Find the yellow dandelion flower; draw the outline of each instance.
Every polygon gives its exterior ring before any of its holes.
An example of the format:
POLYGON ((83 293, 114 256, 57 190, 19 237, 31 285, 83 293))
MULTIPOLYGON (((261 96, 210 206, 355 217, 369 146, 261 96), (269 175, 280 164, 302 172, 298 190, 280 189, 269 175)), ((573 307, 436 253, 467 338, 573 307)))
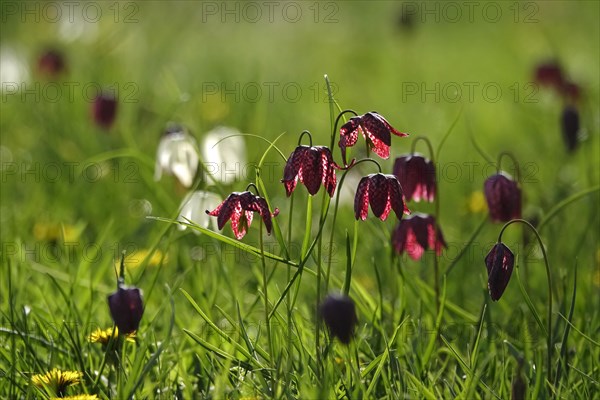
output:
MULTIPOLYGON (((88 338, 89 341, 93 343, 100 343, 103 345, 107 345, 112 338, 115 342, 118 338, 118 328, 116 327, 113 329, 112 327, 103 330, 99 328, 92 332, 88 338)), ((136 333, 134 332, 125 335, 125 340, 131 342, 135 342, 135 337, 136 333)))
POLYGON ((88 394, 78 394, 80 395, 75 395, 64 397, 54 397, 50 399, 52 400, 97 400, 99 399, 97 395, 93 394, 92 395, 88 394))
POLYGON ((83 373, 76 371, 62 371, 56 368, 44 374, 34 374, 31 379, 32 384, 38 387, 50 389, 55 395, 62 396, 66 388, 79 383, 83 375, 83 373))
POLYGON ((55 223, 40 222, 39 221, 34 224, 33 233, 34 238, 38 241, 49 241, 49 242, 61 240, 61 238, 65 242, 76 242, 84 229, 84 225, 80 223, 76 225, 55 223))
POLYGON ((468 210, 472 213, 482 213, 487 210, 487 206, 485 198, 483 192, 479 191, 474 191, 469 197, 467 201, 467 206, 468 210))
MULTIPOLYGON (((140 249, 130 254, 125 256, 125 267, 128 269, 135 269, 141 266, 144 260, 149 256, 147 265, 150 267, 155 267, 159 266, 163 263, 168 262, 168 255, 157 249, 150 255, 151 252, 149 249, 140 249)), ((120 259, 115 261, 115 267, 117 271, 120 269, 120 259)))

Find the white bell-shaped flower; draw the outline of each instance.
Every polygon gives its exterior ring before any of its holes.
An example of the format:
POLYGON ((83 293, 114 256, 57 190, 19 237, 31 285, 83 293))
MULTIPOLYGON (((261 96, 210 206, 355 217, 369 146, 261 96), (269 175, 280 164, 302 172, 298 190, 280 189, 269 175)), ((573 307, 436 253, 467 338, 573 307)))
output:
POLYGON ((163 173, 175 176, 183 186, 190 187, 197 172, 199 160, 197 141, 180 126, 171 126, 167 131, 160 141, 157 152, 156 159, 155 175, 154 177, 156 181, 160 180, 163 173))
MULTIPOLYGON (((206 210, 214 210, 222 201, 221 197, 214 193, 200 190, 188 194, 183 200, 178 221, 184 222, 188 222, 190 221, 204 228, 208 228, 213 218, 206 214, 206 210)), ((187 228, 185 225, 178 225, 178 229, 183 231, 187 228)), ((198 234, 201 232, 194 230, 194 233, 198 234)))
POLYGON ((225 183, 231 183, 237 180, 242 180, 246 179, 248 174, 254 172, 254 169, 250 169, 246 162, 246 148, 244 139, 240 136, 240 132, 234 128, 220 126, 215 128, 207 133, 204 138, 202 148, 202 155, 204 163, 204 170, 208 177, 212 177, 215 181, 225 183))

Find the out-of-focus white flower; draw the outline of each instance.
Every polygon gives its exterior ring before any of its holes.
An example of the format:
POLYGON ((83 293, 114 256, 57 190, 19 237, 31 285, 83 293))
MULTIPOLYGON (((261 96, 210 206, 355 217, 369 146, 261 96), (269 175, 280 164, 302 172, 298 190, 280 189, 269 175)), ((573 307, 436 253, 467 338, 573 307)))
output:
MULTIPOLYGON (((211 210, 217 207, 221 203, 222 199, 217 195, 211 192, 203 191, 195 191, 188 194, 182 203, 180 214, 177 221, 186 222, 190 221, 202 227, 208 228, 213 218, 206 214, 206 210, 211 210)), ((188 227, 184 225, 178 225, 178 230, 184 230, 188 227)), ((195 230, 194 233, 199 234, 201 233, 195 230)))
POLYGON ((198 167, 199 158, 196 140, 181 127, 174 125, 167 129, 159 144, 156 157, 155 175, 154 177, 156 181, 160 180, 163 172, 167 174, 173 175, 186 187, 190 187, 196 174, 198 167))
POLYGON ((215 128, 206 134, 203 141, 202 150, 202 155, 207 176, 212 176, 216 181, 224 183, 231 183, 246 176, 243 175, 253 171, 247 171, 245 140, 240 136, 233 136, 241 134, 238 130, 234 128, 220 126, 215 128))
POLYGON ((10 47, 2 47, 0 50, 0 82, 2 85, 2 91, 11 92, 15 92, 23 87, 23 83, 29 80, 29 73, 25 62, 21 56, 10 47))

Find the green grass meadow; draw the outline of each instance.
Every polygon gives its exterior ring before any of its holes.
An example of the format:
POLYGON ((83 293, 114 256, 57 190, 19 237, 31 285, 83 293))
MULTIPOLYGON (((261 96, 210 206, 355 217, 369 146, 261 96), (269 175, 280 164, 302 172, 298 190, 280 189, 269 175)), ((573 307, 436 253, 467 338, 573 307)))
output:
MULTIPOLYGON (((600 3, 593 1, 398 2, 394 1, 249 1, 36 2, 2 1, 0 46, 2 82, 0 164, 0 399, 27 399, 82 395, 100 399, 519 399, 600 399, 600 3), (409 137, 393 136, 389 160, 367 153, 362 135, 348 153, 353 158, 373 157, 389 175, 396 157, 409 153, 416 138, 425 136, 433 145, 439 204, 408 201, 410 211, 436 215, 447 245, 439 258, 429 249, 419 261, 395 253, 390 236, 399 221, 393 212, 382 222, 370 212, 366 221, 354 220, 354 193, 360 177, 377 172, 375 164, 364 162, 349 170, 330 203, 323 188, 312 198, 300 182, 290 198, 281 182, 286 161, 304 130, 311 132, 313 145, 330 146, 335 117, 346 108, 361 114, 375 110, 409 137), (483 195, 483 182, 497 171, 497 157, 505 151, 515 158, 503 157, 501 169, 517 178, 523 193, 522 217, 539 230, 552 279, 551 313, 543 251, 525 224, 511 224, 501 238, 517 259, 510 281, 499 302, 489 298, 485 260, 504 224, 491 222, 483 195), (257 212, 246 236, 236 241, 230 226, 193 229, 180 230, 174 221, 188 192, 205 189, 223 200, 232 192, 242 192, 252 182, 278 213, 269 236, 257 212), (244 135, 225 139, 206 151, 232 155, 234 141, 242 141, 245 160, 227 159, 227 166, 202 159, 191 189, 169 174, 154 180, 157 146, 169 122, 182 124, 201 146, 207 133, 217 126, 234 127, 244 135), (114 340, 105 345, 89 341, 93 331, 114 326, 106 297, 115 291, 122 253, 125 257, 125 283, 143 290, 144 313, 134 341, 114 340), (561 115, 566 100, 553 89, 534 82, 536 65, 555 59, 568 79, 580 86, 578 146, 568 153, 561 133, 561 115), (321 300, 346 288, 355 303, 358 321, 349 346, 332 337, 316 312, 321 300), (90 112, 93 96, 102 88, 118 98, 116 118, 110 130, 96 126, 90 112), (55 369, 81 372, 80 382, 59 393, 34 385, 33 376, 55 369), (58 49, 65 57, 65 70, 53 78, 38 72, 38 56, 47 48, 58 49)), ((342 164, 338 132, 331 150, 336 163, 342 164)), ((415 150, 430 157, 425 141, 418 141, 415 150)))

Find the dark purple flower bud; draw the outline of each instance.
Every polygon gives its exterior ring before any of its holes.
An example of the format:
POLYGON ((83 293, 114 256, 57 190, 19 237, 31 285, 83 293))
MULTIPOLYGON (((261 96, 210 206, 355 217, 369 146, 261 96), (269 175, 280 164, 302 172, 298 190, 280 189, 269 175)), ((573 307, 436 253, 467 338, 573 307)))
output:
POLYGON ((269 235, 272 229, 272 222, 271 217, 278 215, 279 210, 275 209, 274 213, 270 213, 266 200, 260 196, 256 196, 248 191, 243 192, 235 192, 230 194, 217 208, 210 212, 206 210, 207 215, 217 216, 217 224, 219 229, 222 229, 227 221, 231 219, 231 224, 235 237, 239 240, 245 235, 247 230, 250 226, 253 218, 253 212, 258 212, 262 218, 269 235))
POLYGON ((436 171, 433 163, 418 153, 414 153, 396 158, 393 170, 394 174, 398 179, 402 187, 405 197, 407 201, 413 200, 418 202, 422 200, 430 202, 434 200, 436 192, 436 171))
POLYGON ((403 214, 411 214, 406 206, 402 189, 400 184, 395 176, 377 173, 362 178, 356 191, 354 206, 355 214, 355 218, 363 220, 367 218, 369 204, 374 215, 384 221, 385 221, 391 209, 394 211, 398 219, 402 218, 403 214))
POLYGON ((488 290, 493 301, 497 301, 501 297, 509 282, 514 266, 514 256, 510 249, 502 243, 500 242, 494 246, 485 258, 485 262, 488 274, 488 290))
POLYGON ((38 59, 38 69, 41 74, 50 77, 56 77, 66 70, 66 67, 64 57, 62 53, 54 49, 50 49, 42 53, 38 59))
POLYGON ((578 140, 578 134, 580 127, 580 123, 578 110, 572 105, 567 105, 563 110, 561 117, 561 125, 563 138, 568 151, 573 152, 577 146, 578 140))
POLYGON ((392 244, 395 250, 399 254, 406 252, 415 261, 420 259, 426 249, 435 250, 437 256, 439 256, 446 245, 443 235, 433 216, 417 213, 401 220, 392 235, 392 244))
POLYGON ((484 192, 491 218, 493 222, 507 222, 513 219, 521 218, 521 190, 516 182, 502 172, 488 178, 484 184, 484 192))
POLYGON ((368 112, 366 114, 352 118, 340 128, 340 138, 339 145, 341 149, 344 164, 347 165, 346 158, 346 148, 356 145, 359 132, 366 139, 367 143, 374 153, 384 159, 389 158, 389 150, 391 143, 391 134, 403 137, 409 134, 400 132, 391 126, 385 118, 376 112, 368 112))
POLYGON ((117 291, 108 296, 108 301, 110 310, 113 320, 121 333, 126 335, 135 331, 138 329, 144 311, 141 291, 137 288, 127 288, 120 284, 117 291))
POLYGON ((548 61, 550 62, 543 63, 537 66, 535 72, 535 81, 541 85, 554 87, 556 89, 560 89, 563 84, 564 80, 563 72, 561 66, 555 61, 548 61))
POLYGON ((358 321, 354 302, 350 297, 343 295, 328 295, 323 301, 319 307, 319 312, 320 316, 324 321, 328 328, 331 336, 336 337, 344 344, 349 344, 354 332, 354 328, 358 321))
POLYGON ((117 108, 117 102, 116 98, 112 94, 104 93, 97 96, 92 104, 92 115, 95 123, 102 128, 109 129, 112 125, 115 119, 117 108))
POLYGON ((511 395, 510 400, 525 400, 526 396, 527 385, 521 374, 520 368, 513 378, 511 385, 511 395))
POLYGON ((315 195, 320 188, 321 184, 325 187, 331 198, 333 196, 336 186, 336 180, 335 169, 341 168, 335 163, 330 149, 323 146, 298 146, 290 156, 286 164, 282 181, 285 187, 287 196, 290 196, 296 186, 298 180, 304 184, 311 195, 315 195))

